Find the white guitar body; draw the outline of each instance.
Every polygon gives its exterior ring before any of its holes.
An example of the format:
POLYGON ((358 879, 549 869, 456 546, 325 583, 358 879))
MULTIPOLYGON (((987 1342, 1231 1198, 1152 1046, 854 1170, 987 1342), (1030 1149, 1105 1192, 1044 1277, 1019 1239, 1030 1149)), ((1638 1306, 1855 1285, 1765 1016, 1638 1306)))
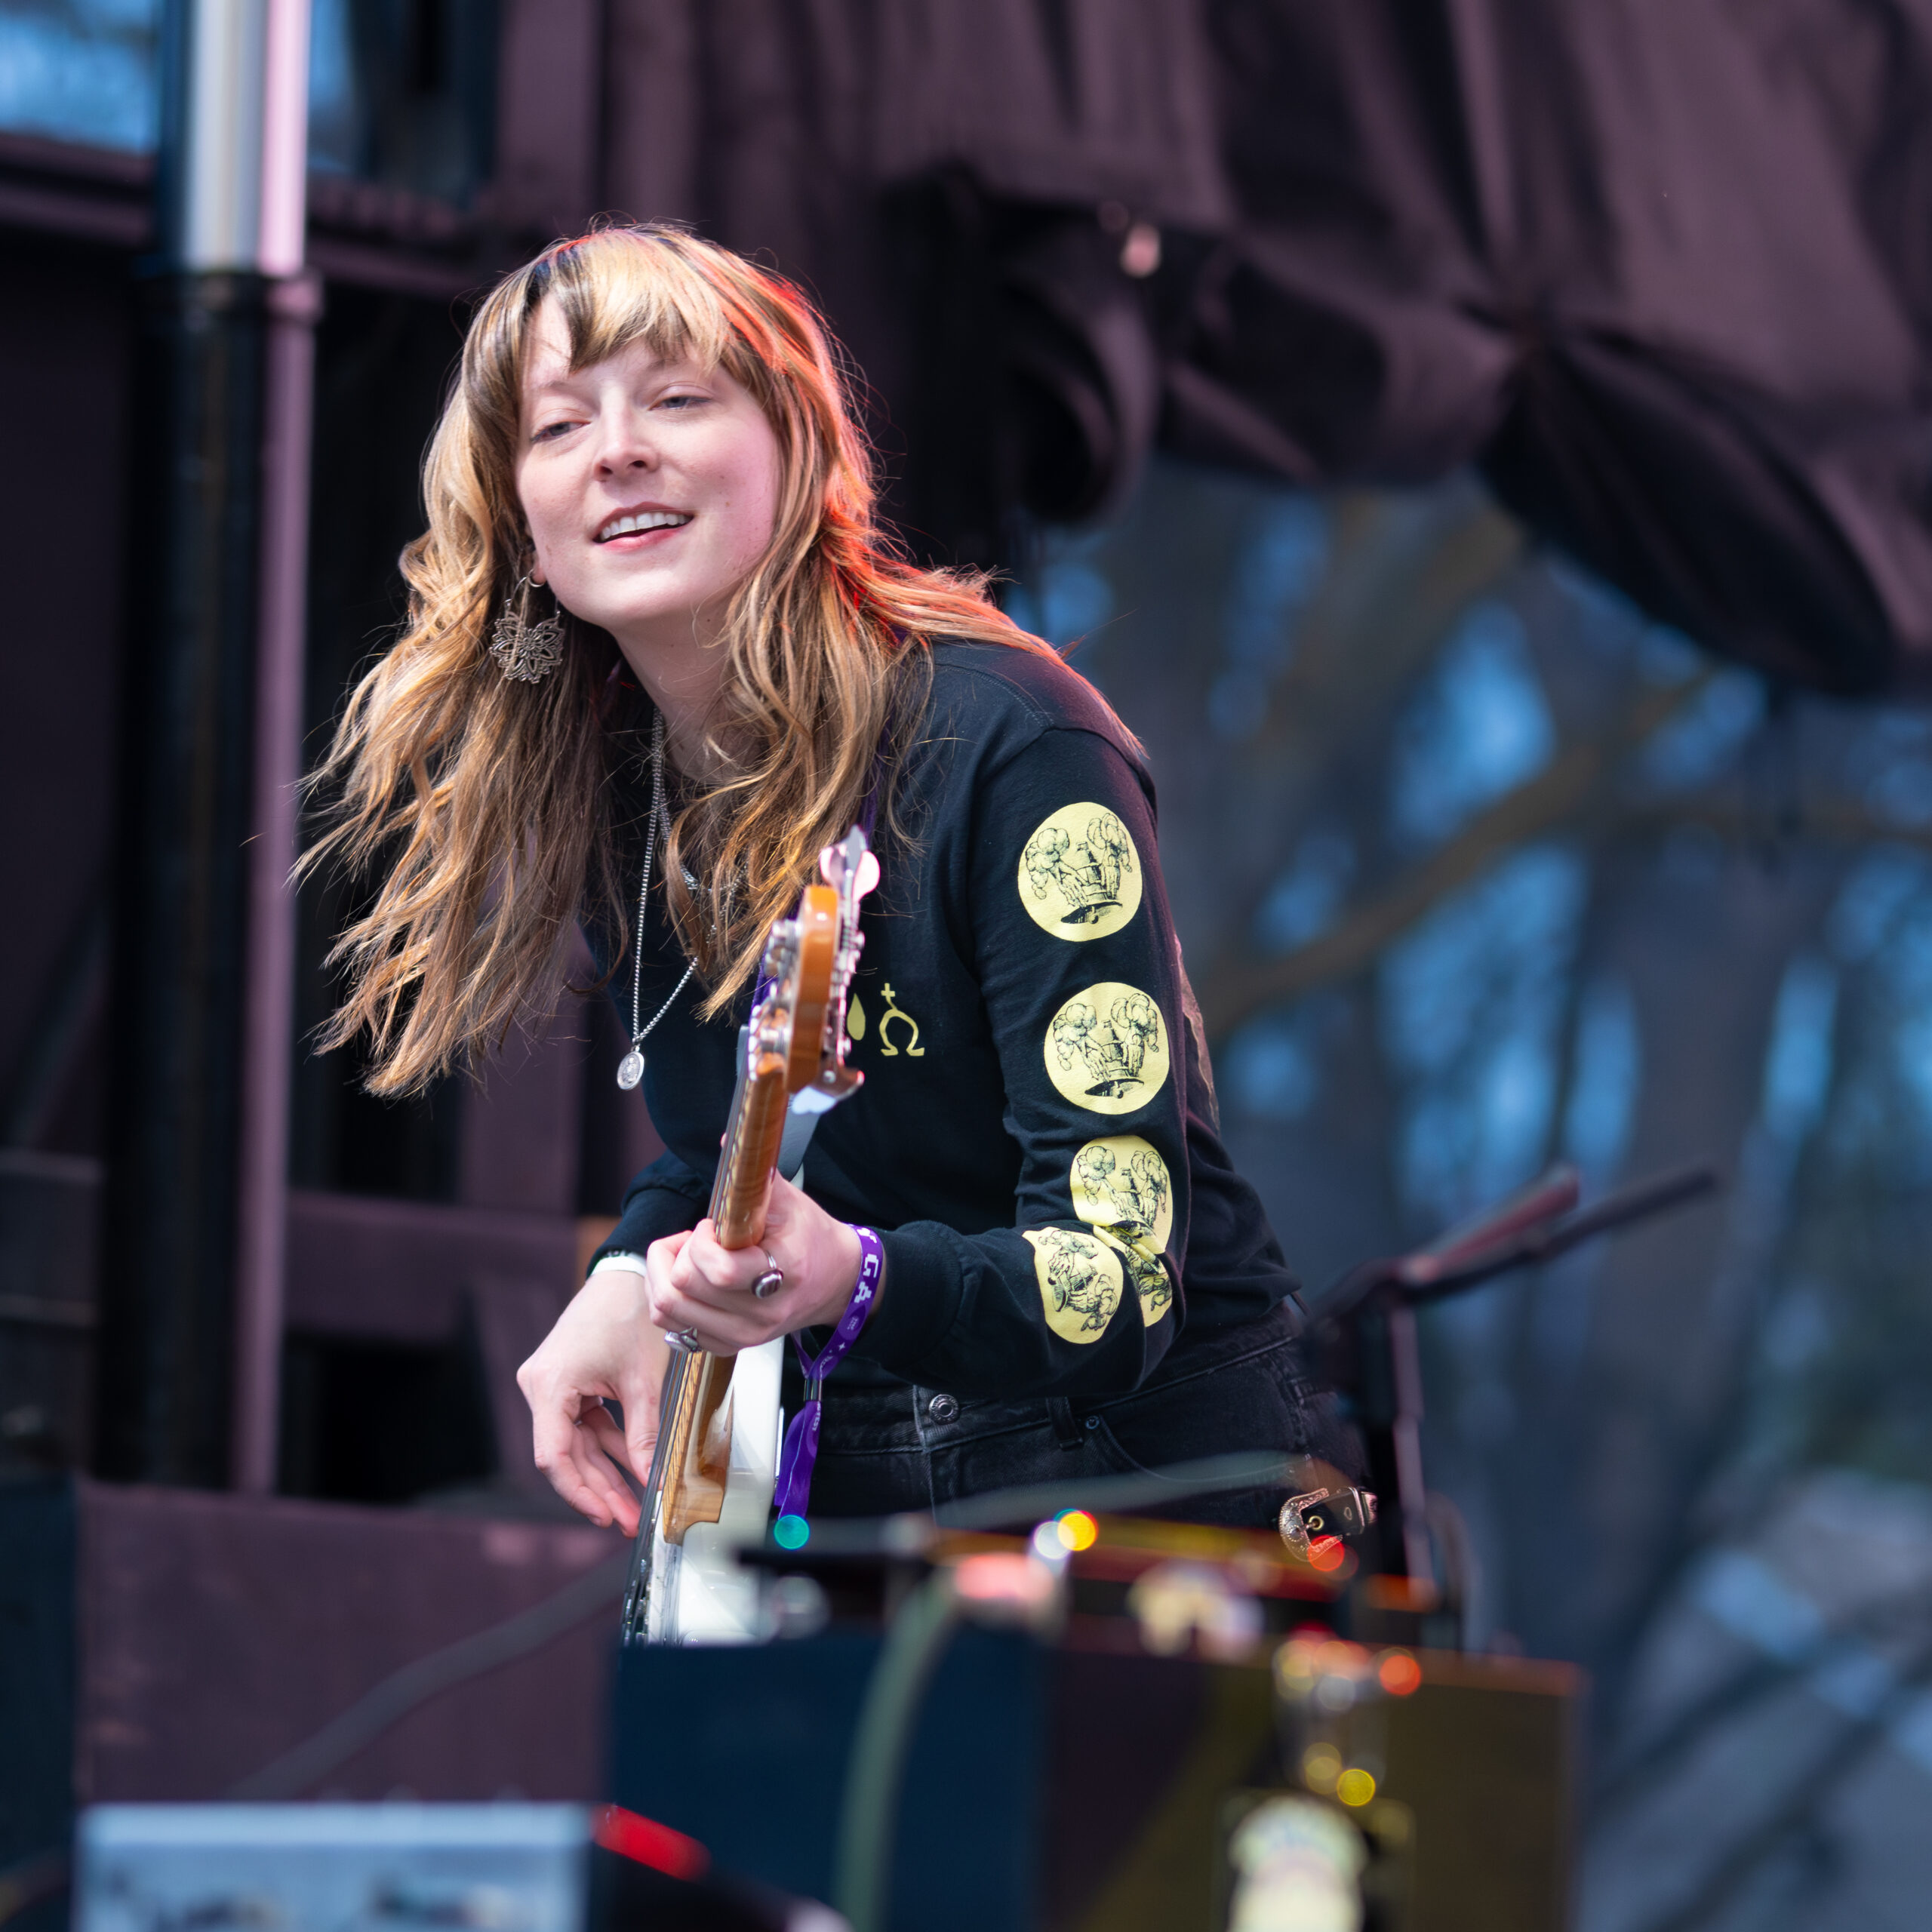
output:
POLYGON ((737 1561, 740 1549, 764 1541, 776 1483, 780 1444, 780 1387, 785 1340, 780 1337, 738 1354, 734 1359, 727 1419, 731 1438, 730 1463, 719 1521, 689 1526, 681 1545, 666 1543, 660 1528, 653 1531, 652 1586, 647 1627, 648 1641, 675 1644, 727 1644, 759 1641, 758 1576, 737 1561))

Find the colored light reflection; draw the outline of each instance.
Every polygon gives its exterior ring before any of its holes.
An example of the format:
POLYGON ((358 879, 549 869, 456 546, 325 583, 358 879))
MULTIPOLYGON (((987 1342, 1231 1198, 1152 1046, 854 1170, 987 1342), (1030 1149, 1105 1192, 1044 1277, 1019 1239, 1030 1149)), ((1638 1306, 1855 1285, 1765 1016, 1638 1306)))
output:
POLYGON ((1392 1697, 1407 1697, 1420 1688, 1423 1680, 1423 1672, 1418 1661, 1408 1652, 1398 1650, 1386 1652, 1380 1662, 1377 1674, 1383 1690, 1392 1697))
POLYGON ((1339 1717, 1352 1709, 1358 1701, 1359 1694, 1356 1681, 1350 1677, 1337 1675, 1324 1675, 1313 1686, 1313 1700, 1319 1708, 1339 1717))
POLYGON ((1068 1551, 1077 1553, 1092 1547, 1099 1539, 1099 1528, 1096 1519, 1085 1510, 1072 1509, 1062 1512, 1055 1520, 1055 1532, 1059 1543, 1068 1551))
POLYGON ((1340 1538, 1325 1537, 1312 1540, 1309 1546, 1307 1559, 1312 1567, 1324 1572, 1338 1568, 1343 1562, 1346 1554, 1345 1546, 1340 1538))
POLYGON ((1374 1778, 1368 1771, 1356 1766, 1341 1772, 1335 1783, 1335 1795, 1344 1804, 1355 1807, 1367 1804, 1374 1796, 1377 1787, 1374 1778))
POLYGON ((1344 1776, 1342 1758, 1333 1746, 1318 1743, 1309 1747, 1304 1754, 1302 1763, 1303 1779, 1308 1789, 1320 1795, 1336 1792, 1339 1779, 1344 1776))
POLYGON ((592 1835, 596 1844, 624 1858, 678 1878, 693 1881, 703 1875, 710 1865, 709 1854, 701 1843, 665 1825, 614 1804, 605 1807, 593 1815, 592 1835))
POLYGON ((1052 1607, 1056 1583, 1052 1571, 1023 1555, 1001 1552, 981 1552, 964 1557, 953 1567, 952 1587, 958 1598, 982 1610, 1008 1611, 1023 1619, 1043 1615, 1052 1607))
POLYGON ((1352 1706, 1363 1693, 1374 1667, 1368 1652, 1360 1645, 1337 1638, 1320 1626, 1306 1626, 1278 1648, 1274 1662, 1277 1685, 1282 1694, 1299 1700, 1312 1697, 1324 1707, 1338 1712, 1352 1706))
POLYGON ((808 1540, 810 1532, 808 1523, 802 1516, 789 1513, 780 1516, 772 1531, 774 1540, 782 1549, 795 1549, 802 1547, 808 1540))

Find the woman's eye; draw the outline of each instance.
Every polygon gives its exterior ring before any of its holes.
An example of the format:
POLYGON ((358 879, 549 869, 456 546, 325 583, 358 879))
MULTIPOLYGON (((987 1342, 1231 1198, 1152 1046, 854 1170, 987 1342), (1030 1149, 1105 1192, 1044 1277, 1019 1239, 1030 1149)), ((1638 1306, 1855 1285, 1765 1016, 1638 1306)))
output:
POLYGON ((552 439, 578 426, 570 420, 561 420, 540 426, 533 433, 532 441, 539 442, 552 439))
POLYGON ((698 405, 709 399, 700 394, 672 393, 660 398, 659 407, 670 408, 683 408, 698 405))

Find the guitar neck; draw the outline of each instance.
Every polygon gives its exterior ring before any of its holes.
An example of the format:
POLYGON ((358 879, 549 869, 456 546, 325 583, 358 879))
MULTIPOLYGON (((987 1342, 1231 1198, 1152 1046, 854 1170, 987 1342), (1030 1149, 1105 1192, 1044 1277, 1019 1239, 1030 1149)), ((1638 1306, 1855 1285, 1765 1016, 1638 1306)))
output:
POLYGON ((747 1071, 721 1156, 709 1210, 722 1247, 731 1251, 755 1244, 763 1237, 771 1177, 778 1159, 786 1121, 787 1101, 785 1060, 777 1053, 766 1052, 747 1071))

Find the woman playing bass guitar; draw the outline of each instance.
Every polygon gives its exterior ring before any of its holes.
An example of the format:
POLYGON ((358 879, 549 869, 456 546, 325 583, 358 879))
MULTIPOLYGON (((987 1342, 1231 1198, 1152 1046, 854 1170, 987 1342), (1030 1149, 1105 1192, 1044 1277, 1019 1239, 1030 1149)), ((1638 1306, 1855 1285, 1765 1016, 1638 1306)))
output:
MULTIPOLYGON (((405 555, 412 608, 405 634, 356 691, 331 756, 343 814, 323 849, 391 866, 373 908, 343 943, 352 981, 331 1036, 371 1035, 378 1091, 417 1088, 558 997, 572 922, 582 921, 634 1042, 618 1078, 642 1086, 667 1153, 638 1177, 591 1276, 521 1373, 539 1462, 561 1496, 592 1521, 633 1531, 672 1347, 728 1355, 791 1334, 820 1349, 841 1321, 855 1338, 827 1385, 809 1503, 815 1514, 928 1509, 988 1489, 1269 1448, 1350 1460, 1302 1377, 1293 1281, 1257 1200, 1223 1149, 1206 1049, 1171 921, 1157 852, 1153 784, 1137 742, 1089 684, 999 614, 977 580, 906 564, 877 530, 868 459, 823 328, 798 291, 752 263, 675 228, 615 228, 554 247, 502 282, 478 309, 425 471, 429 529, 405 555), (854 823, 868 825, 878 866, 844 1020, 844 1052, 864 1091, 818 1122, 795 1184, 774 1180, 755 1244, 725 1247, 706 1214, 767 936, 854 823)), ((1281 1492, 1205 1498, 1176 1514, 1266 1526, 1281 1492)))

